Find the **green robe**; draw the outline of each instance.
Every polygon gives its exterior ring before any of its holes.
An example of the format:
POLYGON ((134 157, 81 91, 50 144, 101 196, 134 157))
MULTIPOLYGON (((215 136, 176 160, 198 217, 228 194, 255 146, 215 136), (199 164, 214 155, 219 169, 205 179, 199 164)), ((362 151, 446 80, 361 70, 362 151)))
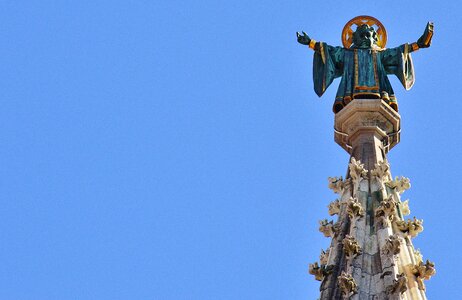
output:
POLYGON ((329 46, 325 43, 317 43, 314 56, 313 69, 314 89, 318 96, 322 95, 336 77, 341 77, 341 79, 336 96, 335 103, 341 103, 345 105, 352 100, 357 98, 370 99, 375 99, 379 98, 384 100, 397 110, 396 100, 393 89, 388 79, 387 74, 395 74, 406 89, 410 89, 414 83, 414 72, 412 60, 410 53, 412 49, 407 43, 396 48, 386 49, 360 49, 336 47, 329 46))

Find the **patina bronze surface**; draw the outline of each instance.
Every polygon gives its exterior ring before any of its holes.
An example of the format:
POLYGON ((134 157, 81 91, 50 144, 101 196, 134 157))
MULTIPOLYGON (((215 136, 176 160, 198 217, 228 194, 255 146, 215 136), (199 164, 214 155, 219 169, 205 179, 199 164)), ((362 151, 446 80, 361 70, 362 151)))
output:
POLYGON ((335 47, 322 42, 318 42, 312 39, 304 32, 296 34, 298 42, 314 50, 313 71, 314 90, 320 98, 335 78, 341 77, 333 108, 335 114, 354 99, 382 99, 391 106, 394 110, 399 111, 396 97, 387 75, 392 74, 396 75, 407 91, 414 85, 414 70, 411 53, 421 48, 426 48, 430 46, 433 35, 433 23, 428 22, 422 36, 415 42, 410 44, 406 43, 395 48, 385 48, 387 40, 387 33, 384 26, 377 19, 367 16, 358 16, 349 21, 345 26, 342 33, 342 42, 345 47, 335 47))

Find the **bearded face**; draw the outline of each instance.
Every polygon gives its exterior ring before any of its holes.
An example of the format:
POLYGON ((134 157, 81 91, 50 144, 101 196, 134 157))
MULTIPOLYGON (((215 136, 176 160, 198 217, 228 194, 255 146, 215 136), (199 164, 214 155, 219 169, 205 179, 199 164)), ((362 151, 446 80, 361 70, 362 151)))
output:
POLYGON ((377 45, 378 39, 377 34, 374 28, 366 24, 364 24, 359 26, 353 34, 353 43, 352 47, 355 48, 366 49, 370 49, 377 45))

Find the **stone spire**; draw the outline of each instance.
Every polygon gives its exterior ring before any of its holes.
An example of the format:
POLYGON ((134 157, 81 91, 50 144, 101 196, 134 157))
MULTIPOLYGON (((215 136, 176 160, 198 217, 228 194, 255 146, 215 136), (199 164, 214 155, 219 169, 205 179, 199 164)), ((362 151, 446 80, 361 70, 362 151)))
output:
POLYGON ((410 187, 409 179, 403 177, 392 179, 386 155, 400 140, 400 115, 381 99, 356 99, 335 115, 335 141, 351 155, 346 178, 339 177, 329 178, 329 186, 339 197, 328 205, 328 212, 330 216, 338 215, 337 220, 321 220, 319 229, 325 236, 332 239, 330 247, 321 253, 319 262, 310 264, 309 273, 314 275, 315 279, 321 281, 321 300, 335 299, 374 300, 396 300, 400 299, 411 300, 426 300, 424 281, 429 279, 435 272, 434 264, 428 260, 424 262, 419 251, 414 248, 411 240, 423 231, 422 220, 404 217, 410 214, 408 201, 401 201, 401 194, 410 187))

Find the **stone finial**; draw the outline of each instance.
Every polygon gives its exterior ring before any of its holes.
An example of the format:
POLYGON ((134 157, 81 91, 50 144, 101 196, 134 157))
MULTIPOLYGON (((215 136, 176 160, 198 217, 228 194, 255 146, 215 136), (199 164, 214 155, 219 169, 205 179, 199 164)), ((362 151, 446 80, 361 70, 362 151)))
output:
POLYGON ((312 264, 309 264, 309 274, 314 275, 316 280, 321 281, 328 275, 332 273, 333 266, 327 266, 322 264, 320 265, 316 262, 312 264))
POLYGON ((388 163, 385 159, 384 161, 381 161, 375 164, 375 169, 371 170, 371 172, 370 172, 373 177, 378 177, 376 178, 382 179, 388 175, 389 174, 389 170, 390 168, 388 163))
POLYGON ((382 253, 386 255, 398 255, 401 249, 401 242, 402 238, 398 235, 396 234, 388 237, 382 249, 382 253))
POLYGON ((408 199, 404 201, 399 203, 399 207, 401 212, 403 215, 404 216, 406 216, 410 214, 409 204, 409 200, 408 199))
POLYGON ((393 195, 390 195, 389 197, 381 201, 380 204, 375 211, 375 215, 380 221, 385 228, 389 225, 389 221, 393 221, 395 217, 396 211, 396 207, 398 203, 394 200, 393 195))
POLYGON ((346 256, 350 258, 353 258, 358 255, 362 253, 362 250, 356 239, 352 236, 348 235, 346 235, 342 242, 343 244, 343 249, 345 253, 346 256))
POLYGON ((331 221, 327 221, 327 219, 325 219, 320 221, 319 220, 320 228, 319 226, 319 231, 323 233, 325 237, 334 237, 334 236, 338 230, 338 227, 336 223, 335 225, 331 219, 331 221))
POLYGON ((364 164, 361 164, 361 162, 353 157, 352 156, 351 161, 349 164, 349 172, 352 179, 355 180, 355 181, 360 179, 361 178, 367 178, 367 171, 364 167, 364 164))
POLYGON ((423 220, 419 220, 414 217, 413 220, 408 219, 410 220, 404 221, 406 220, 400 220, 396 221, 397 228, 402 232, 412 237, 416 237, 419 233, 423 231, 423 220))
POLYGON ((341 290, 343 295, 347 297, 351 297, 353 295, 357 293, 357 285, 353 277, 349 274, 342 271, 341 275, 338 278, 338 284, 341 290))
POLYGON ((411 187, 409 178, 403 177, 395 177, 395 180, 387 182, 386 185, 393 189, 400 194, 404 193, 403 192, 411 187))
POLYGON ((322 265, 327 265, 330 251, 330 248, 326 250, 321 250, 320 259, 321 266, 322 265))
POLYGON ((338 199, 337 199, 333 201, 328 205, 328 212, 330 216, 332 216, 340 213, 341 201, 338 199))
POLYGON ((364 210, 361 204, 357 198, 350 197, 350 198, 347 202, 347 212, 350 218, 352 219, 356 217, 363 217, 364 215, 364 210))
POLYGON ((393 280, 393 284, 392 285, 387 287, 387 293, 390 295, 395 294, 397 293, 402 294, 406 292, 408 288, 407 285, 408 281, 404 273, 403 273, 396 275, 396 279, 393 280))
POLYGON ((416 277, 417 282, 418 284, 418 288, 425 291, 424 279, 425 280, 429 280, 435 273, 436 275, 436 270, 434 267, 434 263, 427 260, 425 264, 422 261, 418 264, 413 266, 412 268, 412 272, 416 277))
POLYGON ((342 177, 341 176, 339 177, 328 177, 328 181, 329 181, 328 187, 334 191, 332 192, 339 194, 343 192, 345 188, 345 182, 344 182, 342 177))

